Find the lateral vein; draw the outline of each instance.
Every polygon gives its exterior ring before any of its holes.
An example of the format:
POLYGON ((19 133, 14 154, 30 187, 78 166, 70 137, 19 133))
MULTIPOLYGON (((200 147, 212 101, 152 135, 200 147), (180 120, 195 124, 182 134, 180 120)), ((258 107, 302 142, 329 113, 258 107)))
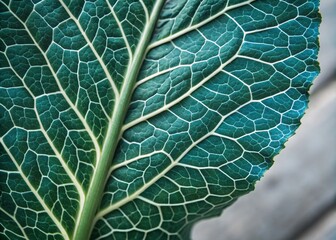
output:
POLYGON ((108 0, 106 0, 106 2, 111 12, 111 13, 116 21, 117 24, 119 28, 125 43, 129 56, 129 63, 132 62, 133 54, 131 50, 131 48, 128 41, 124 31, 122 27, 122 24, 119 19, 115 12, 114 13, 113 7, 108 0))

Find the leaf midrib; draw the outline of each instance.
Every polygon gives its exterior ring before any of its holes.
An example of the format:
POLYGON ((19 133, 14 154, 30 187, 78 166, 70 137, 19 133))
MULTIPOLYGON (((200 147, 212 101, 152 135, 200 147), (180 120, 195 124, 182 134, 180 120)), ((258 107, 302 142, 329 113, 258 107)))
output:
POLYGON ((123 122, 126 115, 131 98, 140 68, 145 57, 150 40, 161 9, 164 2, 164 0, 158 0, 155 4, 153 8, 152 14, 145 26, 132 60, 127 69, 119 97, 115 102, 115 107, 113 111, 112 117, 107 130, 106 139, 103 145, 101 159, 97 159, 97 163, 88 192, 86 196, 82 210, 77 217, 78 221, 73 234, 73 240, 80 240, 89 239, 92 230, 94 226, 94 217, 101 201, 103 195, 103 191, 107 181, 109 172, 122 131, 123 122))

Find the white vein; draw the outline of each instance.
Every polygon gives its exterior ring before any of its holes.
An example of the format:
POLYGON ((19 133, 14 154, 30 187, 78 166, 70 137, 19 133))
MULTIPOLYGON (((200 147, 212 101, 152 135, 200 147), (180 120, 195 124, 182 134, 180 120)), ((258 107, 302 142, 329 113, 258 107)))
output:
POLYGON ((192 64, 188 65, 183 64, 179 65, 169 68, 165 69, 166 70, 159 71, 142 79, 136 83, 134 89, 135 89, 139 86, 152 79, 156 77, 172 71, 176 69, 184 67, 188 67, 190 68, 192 64))
POLYGON ((129 64, 131 63, 133 58, 133 54, 131 50, 131 48, 128 41, 121 23, 118 17, 114 11, 113 8, 108 0, 105 2, 107 3, 111 13, 113 16, 119 28, 125 43, 129 56, 129 64))
POLYGON ((139 1, 142 6, 142 7, 144 10, 146 18, 146 22, 150 21, 149 20, 149 13, 147 7, 146 7, 144 2, 142 1, 144 0, 139 0, 139 1))
POLYGON ((112 165, 112 167, 110 168, 108 176, 110 176, 113 171, 117 169, 127 165, 131 163, 144 158, 148 158, 153 156, 157 154, 162 154, 169 158, 173 163, 173 160, 170 155, 165 152, 166 151, 160 150, 158 151, 153 151, 153 152, 135 157, 128 160, 126 160, 118 164, 112 165))
POLYGON ((69 8, 66 5, 63 0, 59 0, 59 1, 68 14, 70 18, 74 21, 81 33, 84 38, 92 51, 100 64, 104 72, 110 83, 116 98, 117 99, 119 99, 119 92, 117 87, 110 74, 100 55, 98 53, 89 39, 86 33, 79 22, 71 12, 69 8))
POLYGON ((35 188, 32 186, 27 177, 23 172, 21 168, 17 163, 15 160, 14 156, 13 156, 8 148, 3 141, 2 137, 1 139, 0 137, 0 142, 3 146, 8 155, 12 160, 12 161, 16 167, 21 177, 27 185, 28 186, 30 190, 38 200, 45 211, 50 217, 58 228, 63 236, 66 240, 70 240, 70 239, 66 231, 60 221, 57 219, 41 197, 35 188))
MULTIPOLYGON (((103 107, 101 108, 104 113, 105 117, 110 121, 111 119, 110 114, 107 113, 105 108, 103 107)), ((103 99, 98 97, 99 105, 102 106, 103 106, 102 100, 103 99)), ((96 89, 96 95, 99 96, 100 96, 99 92, 99 88, 98 87, 94 89, 96 89)))
MULTIPOLYGON (((159 208, 163 206, 172 207, 177 206, 181 206, 182 204, 182 203, 157 203, 144 197, 140 196, 138 196, 138 200, 139 199, 151 205, 156 206, 159 208)), ((208 196, 207 194, 205 197, 196 199, 183 202, 183 204, 184 205, 185 205, 198 202, 206 201, 206 199, 208 196)), ((228 196, 231 194, 226 194, 228 195, 220 196, 221 197, 228 196)), ((213 195, 211 194, 211 196, 215 196, 213 195)))
POLYGON ((155 42, 150 45, 149 44, 148 50, 152 49, 163 44, 171 41, 191 31, 201 27, 212 21, 217 18, 224 14, 228 11, 242 6, 247 5, 255 1, 256 0, 249 0, 244 2, 236 4, 226 7, 221 11, 216 14, 212 15, 211 17, 207 18, 203 21, 197 24, 191 26, 175 33, 169 36, 155 42))

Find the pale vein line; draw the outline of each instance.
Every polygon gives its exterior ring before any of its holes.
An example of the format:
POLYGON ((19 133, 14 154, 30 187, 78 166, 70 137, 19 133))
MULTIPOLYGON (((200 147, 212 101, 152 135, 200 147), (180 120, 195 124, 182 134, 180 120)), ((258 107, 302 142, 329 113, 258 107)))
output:
POLYGON ((45 211, 53 221, 61 232, 61 234, 66 238, 64 239, 70 240, 70 239, 66 231, 62 225, 56 217, 45 203, 44 201, 36 190, 30 183, 26 176, 22 171, 22 170, 18 164, 15 160, 14 156, 13 156, 5 143, 4 143, 2 138, 0 138, 0 142, 3 146, 5 149, 5 150, 18 170, 18 171, 20 175, 31 191, 40 203, 45 211))
MULTIPOLYGON (((182 203, 157 203, 147 198, 140 196, 138 196, 138 200, 139 199, 151 205, 158 207, 158 208, 166 206, 170 207, 185 205, 198 202, 205 201, 208 196, 213 196, 213 195, 208 193, 205 197, 197 199, 186 201, 182 203)), ((219 196, 222 197, 227 196, 225 195, 223 196, 219 196)))
MULTIPOLYGON (((279 29, 280 25, 283 24, 284 23, 279 24, 276 24, 278 25, 263 28, 247 31, 246 30, 246 34, 260 33, 261 32, 269 30, 278 29, 279 29)), ((284 24, 285 23, 289 21, 285 21, 284 24)), ((279 31, 283 32, 282 30, 279 31)))
POLYGON ((64 2, 62 1, 64 0, 59 0, 59 1, 70 17, 75 23, 92 51, 100 64, 104 72, 110 83, 114 93, 116 97, 116 99, 119 99, 119 92, 117 87, 110 74, 100 55, 98 53, 93 45, 89 39, 86 33, 82 27, 79 22, 71 12, 64 2))
POLYGON ((61 85, 58 78, 57 79, 57 75, 52 67, 48 58, 47 57, 45 52, 43 51, 34 38, 24 22, 22 22, 20 18, 13 12, 12 11, 13 14, 17 19, 24 27, 27 33, 28 33, 35 45, 39 50, 43 56, 56 82, 59 89, 64 98, 70 106, 71 108, 76 114, 82 123, 85 129, 89 135, 95 147, 97 161, 99 161, 100 157, 100 153, 101 151, 98 143, 91 129, 82 115, 77 108, 72 102, 67 95, 61 85))
POLYGON ((142 79, 136 83, 134 89, 138 87, 140 85, 154 78, 155 77, 162 75, 168 72, 170 72, 176 69, 180 68, 187 67, 191 68, 191 65, 187 65, 181 64, 183 65, 179 65, 160 71, 159 71, 149 76, 142 79))
POLYGON ((239 54, 238 57, 241 58, 257 62, 267 65, 274 67, 274 65, 280 62, 282 62, 291 58, 296 57, 291 55, 283 59, 281 59, 277 61, 271 62, 267 62, 263 60, 256 58, 244 55, 239 54))
POLYGON ((199 170, 207 170, 209 169, 218 170, 218 168, 231 164, 232 164, 232 161, 236 161, 238 159, 235 159, 229 162, 227 162, 218 166, 196 166, 183 163, 179 163, 175 165, 178 166, 179 166, 192 169, 199 170))
MULTIPOLYGON (((69 168, 65 161, 54 145, 47 132, 44 128, 42 123, 39 117, 39 113, 37 112, 36 103, 36 99, 31 91, 23 80, 17 73, 14 69, 13 67, 12 70, 15 74, 21 81, 23 85, 28 92, 30 94, 34 101, 34 111, 36 115, 38 123, 39 123, 40 130, 46 139, 56 156, 59 161, 67 174, 70 178, 76 188, 78 192, 80 197, 80 201, 81 205, 84 200, 84 193, 79 182, 73 173, 69 168)), ((8 61, 10 65, 12 64, 8 61)))
POLYGON ((201 27, 219 17, 224 14, 228 11, 242 6, 247 5, 251 3, 256 0, 248 0, 248 1, 236 4, 226 7, 221 11, 216 14, 212 15, 211 17, 207 18, 203 21, 197 24, 191 26, 162 39, 153 43, 150 46, 149 44, 148 50, 149 50, 156 47, 168 42, 169 42, 191 31, 201 27))
POLYGON ((123 38, 129 55, 129 59, 128 64, 130 64, 131 63, 133 58, 133 54, 131 50, 131 48, 128 41, 121 23, 113 8, 108 0, 106 0, 106 4, 107 3, 111 13, 113 16, 121 32, 123 38))
MULTIPOLYGON (((23 234, 25 239, 29 239, 25 232, 23 227, 22 226, 17 220, 15 217, 8 213, 5 209, 1 208, 0 208, 3 212, 15 222, 20 229, 21 229, 22 233, 23 234)), ((17 235, 16 233, 15 235, 17 235)))
POLYGON ((157 154, 163 154, 168 157, 172 162, 173 160, 170 155, 169 155, 165 152, 162 150, 158 150, 160 151, 155 151, 144 155, 140 155, 136 157, 132 158, 128 160, 126 160, 118 164, 114 165, 110 168, 108 176, 111 176, 111 173, 115 170, 122 167, 127 165, 138 160, 149 157, 153 156, 157 154))
POLYGON ((139 1, 143 8, 145 13, 147 23, 149 20, 149 14, 148 10, 143 1, 144 0, 141 0, 139 1))
MULTIPOLYGON (((96 89, 96 95, 98 96, 99 105, 101 106, 103 106, 102 102, 102 98, 99 97, 100 95, 98 90, 98 86, 94 89, 96 89)), ((107 113, 105 108, 103 107, 102 107, 102 111, 103 111, 106 118, 110 121, 111 119, 110 115, 107 113)), ((91 102, 90 103, 91 105, 91 102)))

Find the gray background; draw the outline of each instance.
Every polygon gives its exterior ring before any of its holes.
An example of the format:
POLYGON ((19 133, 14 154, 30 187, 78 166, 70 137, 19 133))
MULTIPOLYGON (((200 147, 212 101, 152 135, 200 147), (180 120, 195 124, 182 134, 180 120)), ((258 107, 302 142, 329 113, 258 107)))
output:
POLYGON ((321 72, 311 90, 311 95, 309 107, 296 134, 286 143, 286 147, 275 159, 274 165, 265 175, 261 181, 257 183, 255 191, 241 198, 234 204, 223 212, 221 217, 201 221, 195 225, 192 236, 194 240, 327 240, 336 240, 336 117, 336 0, 321 0, 321 12, 323 19, 320 31, 320 43, 321 47, 319 57, 321 72))

